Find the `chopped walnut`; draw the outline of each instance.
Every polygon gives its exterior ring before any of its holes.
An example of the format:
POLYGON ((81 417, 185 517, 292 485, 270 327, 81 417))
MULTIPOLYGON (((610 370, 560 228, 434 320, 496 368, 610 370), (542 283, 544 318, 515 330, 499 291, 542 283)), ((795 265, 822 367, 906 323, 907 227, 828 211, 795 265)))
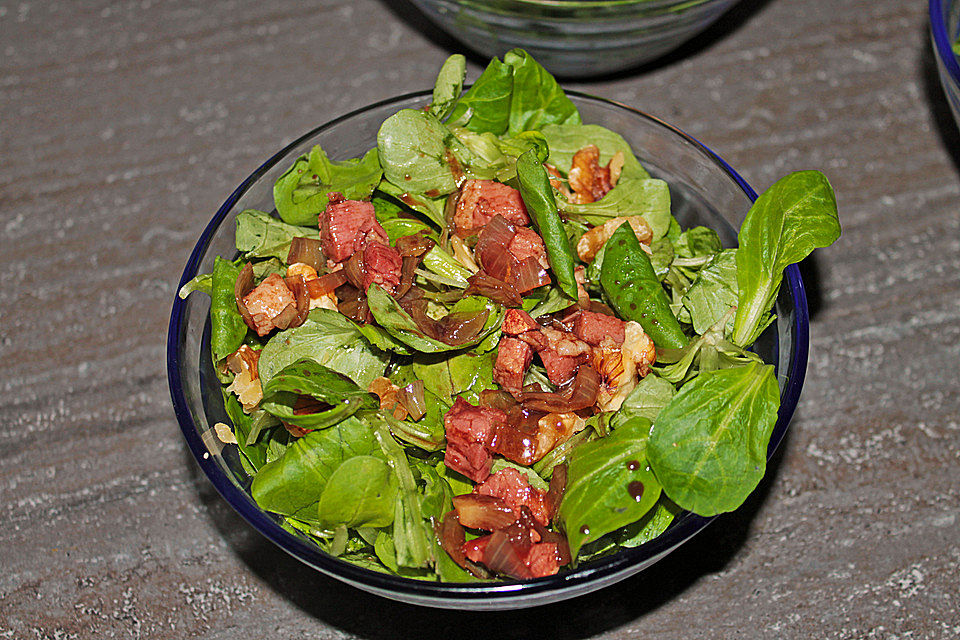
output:
MULTIPOLYGON (((573 192, 572 202, 579 204, 594 202, 600 199, 613 188, 616 181, 611 179, 611 165, 614 161, 610 161, 606 167, 601 167, 599 163, 600 153, 598 148, 594 145, 589 145, 575 152, 572 161, 572 165, 568 176, 570 187, 573 192)), ((623 165, 623 157, 620 153, 620 157, 614 165, 616 174, 618 179, 623 165)))
POLYGON ((385 377, 378 377, 371 382, 368 388, 368 391, 377 395, 380 400, 380 406, 381 410, 391 412, 393 416, 399 420, 403 420, 407 418, 408 412, 398 400, 398 393, 400 388, 385 377))
MULTIPOLYGON (((624 400, 636 386, 639 379, 647 375, 656 358, 656 351, 653 341, 643 330, 639 323, 628 321, 625 326, 625 339, 620 348, 620 374, 613 377, 616 372, 615 357, 612 352, 615 346, 605 342, 594 350, 594 362, 596 367, 599 358, 600 367, 605 368, 611 377, 604 376, 604 383, 601 387, 597 404, 601 411, 614 411, 619 410, 624 400), (598 349, 601 353, 597 354, 598 349)), ((606 372, 598 368, 602 375, 606 372)))
POLYGON ((595 257, 597 253, 613 234, 625 221, 629 223, 642 246, 648 246, 652 240, 653 235, 650 226, 642 216, 629 216, 612 218, 603 224, 592 228, 582 235, 577 244, 577 254, 583 262, 591 262, 595 257))
POLYGON ((244 410, 249 412, 257 406, 262 399, 262 390, 258 372, 259 350, 255 350, 246 345, 241 345, 237 351, 229 355, 225 360, 227 368, 235 375, 233 382, 227 387, 228 391, 236 393, 244 410))

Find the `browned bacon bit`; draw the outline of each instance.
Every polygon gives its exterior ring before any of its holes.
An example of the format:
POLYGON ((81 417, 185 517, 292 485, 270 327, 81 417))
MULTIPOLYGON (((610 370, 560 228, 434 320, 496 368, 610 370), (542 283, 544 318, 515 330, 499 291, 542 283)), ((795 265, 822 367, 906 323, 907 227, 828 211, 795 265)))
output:
POLYGON ((500 341, 493 371, 493 378, 502 388, 518 399, 521 392, 525 371, 533 359, 533 349, 526 343, 518 339, 504 336, 500 341))
POLYGON ((463 185, 457 198, 456 209, 453 216, 453 224, 456 235, 466 237, 474 234, 483 227, 495 216, 499 214, 513 224, 529 225, 529 217, 519 191, 499 182, 487 180, 467 180, 463 185))
POLYGON ((542 267, 549 268, 545 246, 543 241, 539 235, 534 231, 526 227, 516 227, 516 231, 514 236, 510 241, 508 247, 509 251, 518 261, 522 261, 526 258, 531 257, 535 259, 542 267))
POLYGON ((568 176, 571 189, 573 193, 573 201, 580 204, 593 202, 600 199, 614 187, 611 178, 610 163, 605 168, 599 165, 599 149, 594 145, 589 145, 575 152, 572 161, 572 165, 568 176))
POLYGON ((502 333, 512 336, 518 336, 524 332, 538 329, 541 327, 537 323, 527 312, 520 309, 508 309, 505 314, 502 326, 502 333))
POLYGON ((625 333, 625 322, 611 315, 606 315, 583 310, 576 315, 573 324, 573 332, 582 340, 593 346, 599 346, 604 337, 609 336, 618 345, 623 345, 625 333))
POLYGON ((330 193, 327 207, 319 218, 321 246, 326 257, 334 262, 341 262, 353 254, 362 251, 369 243, 389 244, 388 236, 376 219, 373 204, 365 201, 345 200, 340 193, 330 193))
POLYGON ((590 346, 566 330, 543 326, 539 333, 545 338, 547 345, 537 350, 551 383, 560 386, 569 383, 573 378, 579 366, 589 360, 591 350, 590 346))
MULTIPOLYGON (((238 302, 238 307, 249 327, 256 331, 259 336, 265 336, 273 329, 278 326, 275 321, 288 306, 292 305, 296 315, 296 299, 294 294, 279 275, 274 273, 266 277, 262 282, 247 293, 238 302)), ((249 274, 252 281, 252 266, 249 274)), ((245 276, 242 270, 241 277, 245 276)))
POLYGON ((388 293, 392 293, 400 282, 401 276, 402 258, 396 249, 387 245, 376 242, 370 242, 363 251, 363 291, 367 291, 371 284, 377 284, 384 288, 388 293))

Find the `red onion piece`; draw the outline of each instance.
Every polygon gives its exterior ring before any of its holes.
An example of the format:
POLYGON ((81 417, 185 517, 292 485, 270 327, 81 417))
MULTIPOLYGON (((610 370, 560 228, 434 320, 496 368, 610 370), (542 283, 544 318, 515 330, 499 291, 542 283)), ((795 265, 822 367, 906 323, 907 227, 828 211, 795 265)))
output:
POLYGON ((431 239, 424 236, 422 231, 418 233, 398 238, 395 244, 395 247, 402 257, 420 257, 433 248, 435 242, 431 239))
POLYGON ((303 263, 311 266, 314 270, 319 271, 323 268, 325 261, 323 256, 319 239, 302 237, 293 237, 287 257, 287 264, 303 263))
POLYGON ((243 299, 254 287, 254 277, 252 264, 248 261, 242 269, 235 283, 235 298, 238 309, 244 321, 249 328, 256 330, 256 326, 252 317, 243 299))
POLYGON ((439 321, 441 331, 440 340, 449 345, 460 345, 468 343, 478 337, 482 331, 489 316, 489 310, 483 309, 478 312, 452 312, 439 321))
POLYGON ((492 277, 481 271, 467 279, 470 284, 463 295, 481 295, 507 307, 519 307, 522 303, 522 297, 515 287, 507 283, 492 277))
POLYGON ((513 276, 512 282, 517 290, 522 294, 538 287, 546 285, 550 283, 550 279, 549 275, 536 258, 528 257, 519 263, 513 276))
POLYGON ((365 294, 365 291, 363 286, 364 276, 363 253, 359 251, 350 256, 343 264, 343 271, 349 283, 365 294))
POLYGON ((284 328, 296 327, 302 325, 309 313, 310 296, 304 280, 302 276, 291 277, 284 279, 286 286, 293 292, 295 299, 295 309, 296 315, 284 328))
POLYGON ((518 404, 508 392, 500 390, 485 390, 480 392, 479 397, 479 403, 481 407, 499 409, 509 414, 511 410, 518 407, 518 404))
POLYGON ((407 293, 413 285, 415 273, 421 260, 421 256, 403 256, 402 260, 400 280, 396 290, 395 296, 400 297, 407 293))
POLYGON ((563 463, 554 467, 551 475, 549 487, 545 500, 547 505, 549 518, 552 520, 557 513, 565 491, 567 480, 567 464, 563 463))
POLYGON ((507 527, 515 521, 517 517, 513 510, 502 499, 489 496, 471 493, 453 497, 453 504, 459 523, 466 527, 493 531, 507 527))
POLYGON ((458 565, 463 568, 467 568, 467 559, 463 551, 462 547, 465 541, 465 532, 463 527, 457 519, 454 511, 450 511, 445 514, 440 522, 434 525, 436 535, 442 547, 458 565))
POLYGON ((600 387, 601 377, 593 368, 587 365, 581 365, 572 384, 563 393, 523 393, 521 398, 525 408, 552 413, 568 413, 591 407, 595 404, 600 387))
POLYGON ((426 413, 427 409, 424 390, 424 384, 422 380, 417 380, 398 391, 397 397, 399 402, 408 412, 414 421, 420 420, 426 413))
POLYGON ((517 544, 510 541, 508 535, 502 531, 495 531, 490 537, 483 554, 483 563, 493 571, 504 574, 514 578, 521 579, 533 577, 525 563, 517 544))
POLYGON ((347 282, 346 274, 341 270, 325 274, 316 278, 306 281, 307 292, 312 297, 318 297, 330 293, 347 282))

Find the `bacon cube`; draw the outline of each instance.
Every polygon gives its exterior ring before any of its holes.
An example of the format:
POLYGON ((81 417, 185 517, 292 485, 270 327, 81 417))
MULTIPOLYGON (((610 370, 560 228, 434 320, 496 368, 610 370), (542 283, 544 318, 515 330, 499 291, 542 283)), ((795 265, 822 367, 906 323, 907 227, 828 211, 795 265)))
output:
POLYGON ((501 183, 489 180, 467 180, 462 187, 453 220, 457 235, 464 237, 472 235, 485 225, 497 214, 501 215, 509 222, 516 225, 528 225, 530 221, 526 209, 519 191, 501 183))
POLYGON ((400 282, 401 274, 402 259, 398 251, 394 248, 378 242, 372 242, 367 244, 363 252, 364 276, 363 283, 365 292, 373 282, 378 284, 391 293, 400 282))
POLYGON ((499 343, 497 356, 493 371, 493 378, 502 388, 518 399, 522 388, 524 375, 533 358, 533 349, 526 343, 518 339, 504 336, 499 343))
POLYGON ((274 273, 268 276, 258 285, 243 297, 243 301, 251 315, 255 326, 253 327, 259 336, 265 336, 276 327, 275 318, 290 304, 296 305, 296 300, 294 294, 278 274, 274 273))
POLYGON ((356 252, 361 251, 372 242, 383 244, 389 243, 387 234, 376 220, 374 206, 371 202, 352 200, 344 200, 340 194, 330 194, 331 198, 325 210, 319 217, 321 247, 327 259, 336 262, 341 262, 356 252))
POLYGON ((605 336, 609 336, 619 345, 623 344, 625 337, 625 322, 613 316, 583 310, 579 312, 573 323, 573 333, 582 340, 593 346, 599 346, 605 336))

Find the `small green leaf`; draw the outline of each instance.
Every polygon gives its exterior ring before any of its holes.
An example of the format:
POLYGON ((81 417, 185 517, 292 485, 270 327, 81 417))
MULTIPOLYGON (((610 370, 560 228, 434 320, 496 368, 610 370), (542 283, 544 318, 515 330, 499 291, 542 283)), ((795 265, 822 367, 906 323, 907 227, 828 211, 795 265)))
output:
POLYGON ((606 244, 601 271, 601 284, 614 309, 622 319, 637 321, 658 347, 681 348, 686 344, 687 340, 676 318, 670 310, 670 302, 645 251, 641 247, 630 225, 624 222, 613 234, 606 244))
POLYGON ((560 289, 574 300, 577 300, 577 288, 574 273, 576 258, 559 214, 547 174, 533 149, 520 155, 517 162, 517 171, 521 195, 529 213, 538 232, 543 239, 551 269, 560 289))
POLYGON ((286 263, 291 241, 296 237, 303 237, 319 239, 319 232, 313 219, 314 228, 301 227, 288 224, 274 218, 266 213, 250 209, 237 214, 235 241, 237 249, 248 259, 274 257, 286 263))
POLYGON ((733 341, 742 346, 749 346, 758 336, 758 328, 767 324, 766 318, 775 301, 785 267, 802 260, 815 249, 829 246, 839 238, 841 232, 835 194, 826 177, 820 171, 802 171, 789 174, 776 182, 763 193, 750 208, 738 235, 740 246, 736 256, 739 301, 733 331, 733 341))
POLYGON ((276 181, 274 188, 274 202, 278 213, 284 222, 294 225, 317 225, 319 213, 324 211, 328 202, 327 193, 340 192, 348 199, 367 199, 380 181, 382 174, 376 148, 372 149, 361 158, 337 162, 330 160, 320 146, 315 146, 308 155, 303 156, 294 162, 293 166, 276 181))
POLYGON ((332 527, 343 525, 350 528, 365 527, 386 527, 393 522, 395 501, 399 489, 397 478, 390 467, 382 458, 362 455, 346 459, 328 479, 319 501, 319 521, 323 526, 332 527))
POLYGON ((440 70, 434 85, 432 101, 429 110, 438 120, 443 120, 453 109, 461 93, 465 76, 465 57, 460 54, 453 54, 447 58, 440 70))
POLYGON ((235 284, 240 272, 240 266, 219 257, 215 260, 211 283, 211 334, 210 341, 214 359, 218 361, 234 352, 240 347, 247 332, 247 327, 237 307, 235 296, 235 284))

